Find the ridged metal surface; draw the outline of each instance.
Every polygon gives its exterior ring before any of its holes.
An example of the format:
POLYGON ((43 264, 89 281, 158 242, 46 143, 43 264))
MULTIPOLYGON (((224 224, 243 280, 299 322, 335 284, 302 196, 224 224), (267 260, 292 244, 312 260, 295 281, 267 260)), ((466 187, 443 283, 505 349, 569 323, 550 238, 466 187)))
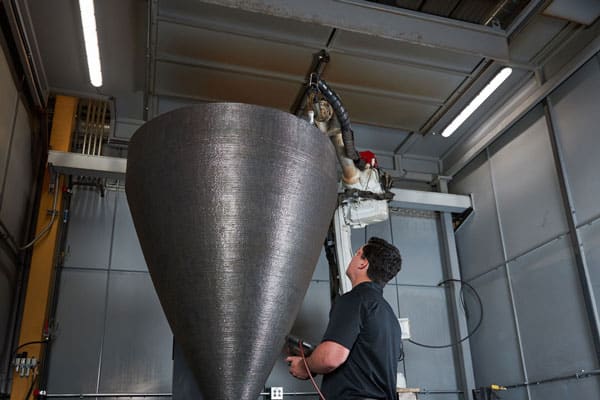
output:
POLYGON ((309 283, 336 203, 336 177, 335 152, 329 140, 314 127, 290 114, 267 108, 242 104, 214 103, 184 108, 163 115, 141 127, 133 137, 129 147, 126 191, 137 233, 156 289, 172 329, 183 349, 206 399, 229 400, 257 399, 296 316, 309 283))

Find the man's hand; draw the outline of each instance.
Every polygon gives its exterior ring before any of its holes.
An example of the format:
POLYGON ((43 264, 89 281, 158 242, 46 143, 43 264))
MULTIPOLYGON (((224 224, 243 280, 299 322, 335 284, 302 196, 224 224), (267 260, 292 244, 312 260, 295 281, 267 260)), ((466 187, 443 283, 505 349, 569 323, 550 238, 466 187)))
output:
POLYGON ((289 370, 290 374, 299 379, 305 380, 309 378, 309 375, 304 363, 302 357, 294 356, 290 356, 285 359, 289 366, 289 370))
MULTIPOLYGON (((312 353, 310 357, 306 359, 308 366, 313 374, 326 374, 331 372, 345 362, 349 355, 350 350, 333 341, 326 341, 318 345, 312 353)), ((289 372, 296 378, 305 380, 310 378, 302 357, 294 356, 290 356, 285 359, 290 367, 289 372)))

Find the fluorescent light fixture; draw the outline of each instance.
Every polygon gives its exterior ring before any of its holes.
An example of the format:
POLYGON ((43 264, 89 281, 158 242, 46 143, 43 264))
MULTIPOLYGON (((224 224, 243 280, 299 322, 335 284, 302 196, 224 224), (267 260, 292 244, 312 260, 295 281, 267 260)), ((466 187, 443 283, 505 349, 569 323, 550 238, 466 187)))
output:
POLYGON ((448 137, 453 134, 464 121, 494 92, 512 73, 512 68, 506 67, 505 66, 483 89, 454 119, 440 134, 444 137, 448 137))
POLYGON ((81 19, 84 36, 85 47, 90 79, 91 84, 95 87, 102 87, 102 75, 99 51, 94 5, 94 0, 79 0, 81 19))

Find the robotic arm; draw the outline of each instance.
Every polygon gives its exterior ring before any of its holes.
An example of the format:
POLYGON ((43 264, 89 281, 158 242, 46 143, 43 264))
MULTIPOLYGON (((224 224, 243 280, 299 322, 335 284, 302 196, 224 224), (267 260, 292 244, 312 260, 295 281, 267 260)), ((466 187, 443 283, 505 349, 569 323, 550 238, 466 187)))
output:
POLYGON ((378 168, 375 156, 370 152, 358 153, 354 147, 354 140, 348 114, 336 93, 322 80, 317 76, 311 75, 308 113, 310 122, 315 124, 322 132, 330 137, 335 148, 342 171, 342 179, 338 188, 339 204, 334 216, 335 248, 339 281, 339 290, 341 295, 351 290, 351 283, 345 274, 345 270, 353 255, 351 244, 351 228, 362 228, 370 224, 384 221, 389 218, 388 202, 394 197, 389 190, 392 184, 391 177, 378 168))

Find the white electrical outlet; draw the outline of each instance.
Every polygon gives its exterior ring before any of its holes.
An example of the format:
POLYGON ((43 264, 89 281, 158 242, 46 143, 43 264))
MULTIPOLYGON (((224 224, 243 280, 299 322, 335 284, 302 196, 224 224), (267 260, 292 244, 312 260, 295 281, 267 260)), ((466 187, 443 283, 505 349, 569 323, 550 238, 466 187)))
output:
POLYGON ((410 326, 409 319, 407 318, 400 318, 398 319, 400 324, 402 334, 401 337, 402 340, 409 339, 411 338, 410 331, 410 326))
POLYGON ((283 387, 271 387, 270 394, 270 399, 273 400, 283 400, 284 396, 283 395, 283 387))

